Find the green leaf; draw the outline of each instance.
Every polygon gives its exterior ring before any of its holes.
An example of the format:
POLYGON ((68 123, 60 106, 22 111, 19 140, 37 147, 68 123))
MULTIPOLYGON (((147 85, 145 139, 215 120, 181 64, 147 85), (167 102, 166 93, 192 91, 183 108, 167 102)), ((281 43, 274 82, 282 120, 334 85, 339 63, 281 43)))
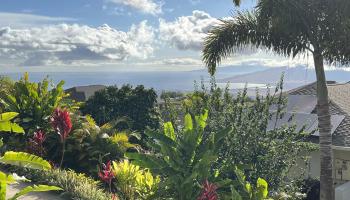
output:
POLYGON ((204 129, 205 128, 207 124, 206 123, 208 116, 208 110, 205 110, 204 114, 198 115, 200 116, 195 116, 196 122, 200 128, 204 129))
POLYGON ((245 185, 245 189, 249 196, 249 198, 252 198, 253 192, 252 191, 252 187, 250 183, 248 181, 245 185))
POLYGON ((258 178, 257 183, 257 196, 259 200, 265 199, 267 197, 268 193, 268 184, 264 179, 260 178, 258 178))
POLYGON ((190 114, 186 114, 184 120, 184 129, 185 131, 189 131, 193 130, 193 125, 192 118, 190 114))
POLYGON ((0 181, 0 198, 1 200, 5 200, 6 198, 6 194, 7 184, 4 182, 0 181))
POLYGON ((242 197, 241 196, 233 186, 231 186, 231 199, 234 200, 242 200, 242 197))
POLYGON ((128 152, 124 154, 127 158, 132 159, 132 163, 133 163, 140 166, 144 168, 154 169, 158 169, 163 167, 166 166, 166 165, 162 159, 157 158, 152 155, 135 153, 130 153, 128 152))
POLYGON ((164 124, 164 133, 165 135, 173 140, 175 140, 175 132, 173 126, 171 122, 167 122, 165 123, 164 124))
POLYGON ((8 121, 4 122, 0 122, 0 131, 9 132, 19 133, 23 133, 25 132, 23 128, 17 124, 16 123, 12 123, 8 121))
POLYGON ((23 152, 19 152, 7 151, 9 152, 5 152, 4 156, 0 158, 0 163, 14 165, 18 166, 22 166, 33 169, 47 170, 51 169, 51 166, 49 162, 45 160, 40 157, 30 154, 23 152))
POLYGON ((1 171, 0 172, 0 182, 2 183, 9 184, 14 183, 16 182, 13 176, 11 175, 7 175, 1 171))
POLYGON ((9 121, 13 119, 17 116, 19 115, 19 113, 13 112, 8 112, 0 114, 0 122, 4 122, 9 121))
POLYGON ((166 135, 151 131, 147 130, 146 132, 145 130, 145 134, 150 137, 156 140, 164 145, 164 144, 169 146, 170 147, 175 147, 176 145, 175 141, 170 138, 171 137, 166 136, 166 135))
POLYGON ((11 198, 8 200, 15 200, 19 197, 27 194, 31 192, 41 192, 52 191, 56 191, 63 190, 60 187, 44 185, 35 185, 31 186, 28 186, 24 188, 17 193, 11 198))

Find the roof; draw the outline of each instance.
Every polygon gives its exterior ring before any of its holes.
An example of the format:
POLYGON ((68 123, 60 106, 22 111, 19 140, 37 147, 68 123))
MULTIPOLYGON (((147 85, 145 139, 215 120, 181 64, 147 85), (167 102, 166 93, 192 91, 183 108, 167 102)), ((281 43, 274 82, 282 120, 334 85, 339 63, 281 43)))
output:
MULTIPOLYGON (((337 127, 337 123, 332 122, 333 128, 336 127, 332 137, 333 141, 333 145, 340 146, 350 147, 350 88, 350 82, 346 83, 337 83, 333 81, 328 81, 327 84, 330 102, 330 113, 332 116, 336 115, 345 117, 337 127)), ((287 94, 292 95, 308 95, 316 97, 316 93, 317 87, 316 82, 309 84, 292 90, 287 94)), ((312 112, 312 114, 316 114, 316 107, 312 112)))
POLYGON ((83 102, 87 100, 93 95, 95 94, 95 92, 106 88, 106 86, 102 85, 90 85, 86 86, 79 86, 70 88, 66 90, 65 91, 70 94, 70 98, 79 102, 83 102))

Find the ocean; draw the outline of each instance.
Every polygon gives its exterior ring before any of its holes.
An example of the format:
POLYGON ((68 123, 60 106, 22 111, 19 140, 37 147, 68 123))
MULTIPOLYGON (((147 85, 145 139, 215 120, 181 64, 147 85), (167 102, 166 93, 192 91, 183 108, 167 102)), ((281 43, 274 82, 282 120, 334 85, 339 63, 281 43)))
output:
MULTIPOLYGON (((206 71, 202 70, 195 71, 187 71, 189 72, 181 71, 182 72, 177 71, 135 72, 30 72, 29 75, 30 80, 37 82, 48 76, 55 84, 64 79, 65 83, 64 88, 67 89, 75 86, 94 85, 115 85, 120 86, 124 84, 139 85, 141 84, 149 88, 153 88, 157 91, 169 90, 174 91, 193 91, 195 87, 195 80, 199 85, 202 80, 207 86, 209 83, 210 77, 206 71)), ((244 72, 232 72, 230 73, 219 73, 215 76, 217 80, 236 75, 244 74, 244 72)), ((230 89, 241 89, 245 87, 247 83, 230 83, 230 89)), ((2 73, 2 74, 10 77, 15 80, 19 80, 23 73, 2 73)), ((263 84, 248 84, 247 86, 251 88, 262 87, 266 86, 263 84)), ((218 83, 218 86, 225 87, 227 83, 218 83)))

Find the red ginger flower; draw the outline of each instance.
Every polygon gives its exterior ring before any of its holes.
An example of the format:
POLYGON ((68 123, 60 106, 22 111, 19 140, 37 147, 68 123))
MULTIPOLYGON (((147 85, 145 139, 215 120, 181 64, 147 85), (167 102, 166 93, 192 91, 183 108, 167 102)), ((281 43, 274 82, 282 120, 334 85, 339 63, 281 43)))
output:
POLYGON ((203 188, 201 193, 197 200, 218 200, 218 196, 216 190, 217 190, 217 186, 215 184, 207 182, 209 181, 207 180, 202 184, 203 188))
POLYGON ((70 132, 72 128, 72 125, 69 113, 66 109, 62 110, 58 108, 56 108, 53 113, 50 119, 52 127, 55 129, 60 136, 61 138, 61 142, 64 142, 70 132))
POLYGON ((42 130, 38 130, 40 131, 34 132, 33 138, 31 139, 29 139, 39 145, 42 145, 46 138, 45 134, 42 130))
POLYGON ((34 132, 33 138, 29 138, 29 140, 27 148, 28 152, 39 156, 44 156, 44 155, 46 152, 44 146, 43 148, 43 144, 46 138, 45 134, 42 130, 38 130, 40 131, 34 132))
POLYGON ((98 175, 102 181, 107 182, 105 183, 111 184, 111 180, 115 177, 115 175, 111 168, 111 161, 108 161, 107 164, 103 164, 103 170, 101 170, 99 169, 98 175))

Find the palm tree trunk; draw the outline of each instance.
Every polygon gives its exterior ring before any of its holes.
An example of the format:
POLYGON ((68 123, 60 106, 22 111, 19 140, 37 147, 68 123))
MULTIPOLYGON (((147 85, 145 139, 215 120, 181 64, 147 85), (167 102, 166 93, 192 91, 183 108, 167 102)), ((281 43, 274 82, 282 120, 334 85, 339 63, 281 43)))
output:
POLYGON ((328 90, 325 75, 323 61, 323 56, 315 51, 313 55, 316 73, 317 81, 317 109, 319 134, 320 156, 320 200, 334 200, 334 191, 332 167, 333 165, 332 139, 331 130, 331 118, 329 110, 328 90))

